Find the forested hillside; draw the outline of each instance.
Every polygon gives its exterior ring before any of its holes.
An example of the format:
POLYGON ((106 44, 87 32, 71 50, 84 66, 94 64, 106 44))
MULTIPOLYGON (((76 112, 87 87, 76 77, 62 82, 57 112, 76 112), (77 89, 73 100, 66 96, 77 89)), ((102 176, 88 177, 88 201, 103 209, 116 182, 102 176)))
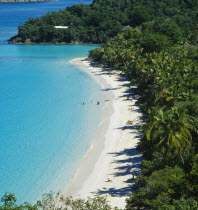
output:
POLYGON ((156 39, 160 35, 151 31, 149 36, 139 29, 131 29, 120 34, 102 47, 90 52, 90 59, 105 66, 122 69, 123 73, 128 76, 132 85, 137 85, 139 98, 138 103, 144 114, 144 124, 141 128, 142 136, 137 149, 142 152, 146 160, 142 161, 142 174, 135 180, 138 187, 131 197, 128 201, 127 209, 139 208, 148 209, 197 209, 198 181, 198 135, 197 131, 198 125, 198 96, 197 92, 198 88, 198 67, 197 62, 198 54, 197 47, 187 43, 183 45, 179 44, 164 45, 164 39, 156 39))
POLYGON ((11 42, 17 42, 28 43, 32 42, 39 43, 103 43, 118 34, 118 32, 122 31, 124 27, 129 25, 135 27, 140 25, 148 21, 151 21, 155 19, 162 19, 166 17, 172 18, 165 24, 171 24, 169 29, 176 27, 175 31, 180 26, 182 26, 183 30, 177 32, 185 34, 185 36, 189 36, 188 32, 192 30, 192 26, 196 23, 196 0, 174 0, 170 1, 166 0, 157 0, 159 1, 149 0, 94 0, 91 5, 74 5, 63 10, 62 11, 49 13, 43 17, 34 19, 30 18, 23 26, 19 26, 19 30, 18 35, 10 39, 11 42), (69 29, 55 29, 55 25, 69 26, 69 29))
POLYGON ((123 73, 128 77, 132 85, 137 85, 139 98, 138 103, 144 114, 143 120, 145 124, 139 129, 143 132, 138 146, 138 150, 142 152, 145 159, 142 163, 142 171, 136 180, 137 188, 133 195, 128 199, 126 209, 171 209, 175 210, 198 209, 198 102, 198 96, 197 92, 198 88, 198 55, 197 40, 198 34, 196 22, 197 18, 196 13, 197 3, 192 1, 138 1, 136 8, 142 8, 136 12, 136 17, 132 12, 130 26, 126 28, 115 37, 110 40, 97 49, 90 51, 89 58, 94 61, 107 67, 121 69, 123 73))

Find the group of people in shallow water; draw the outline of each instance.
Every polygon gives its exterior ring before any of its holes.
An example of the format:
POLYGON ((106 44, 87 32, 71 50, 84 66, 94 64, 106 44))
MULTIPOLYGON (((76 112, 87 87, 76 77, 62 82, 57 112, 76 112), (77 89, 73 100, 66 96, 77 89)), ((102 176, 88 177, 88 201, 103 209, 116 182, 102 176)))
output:
MULTIPOLYGON (((87 103, 83 102, 82 101, 82 105, 85 105, 87 103)), ((95 104, 100 105, 100 102, 99 101, 95 104)), ((91 102, 92 104, 92 101, 91 102)))
MULTIPOLYGON (((98 101, 97 100, 96 105, 100 105, 100 101, 98 101)), ((83 105, 87 105, 86 104, 84 101, 80 103, 83 105)), ((104 100, 104 102, 109 102, 111 100, 106 99, 108 100, 104 100)), ((90 102, 92 103, 92 99, 90 102)), ((117 100, 117 98, 114 99, 117 100)))
MULTIPOLYGON (((136 95, 128 95, 126 96, 127 100, 135 99, 138 99, 138 96, 136 95)), ((100 105, 100 103, 101 102, 97 101, 96 105, 100 105)), ((86 105, 86 103, 84 102, 81 103, 82 105, 86 105)), ((118 100, 118 98, 115 98, 115 100, 118 100)), ((106 102, 110 100, 104 100, 106 102)), ((92 99, 91 102, 92 104, 92 99)))

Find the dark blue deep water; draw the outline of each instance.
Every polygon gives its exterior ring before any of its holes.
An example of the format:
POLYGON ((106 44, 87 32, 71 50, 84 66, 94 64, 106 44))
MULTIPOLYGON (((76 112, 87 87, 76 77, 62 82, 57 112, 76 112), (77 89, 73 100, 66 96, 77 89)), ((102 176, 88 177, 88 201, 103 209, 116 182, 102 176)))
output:
MULTIPOLYGON (((96 101, 101 97, 100 88, 89 76, 77 69, 69 63, 69 60, 79 57, 87 56, 89 50, 97 47, 93 45, 67 45, 63 46, 53 45, 21 45, 7 44, 6 40, 17 33, 17 26, 24 23, 30 17, 40 17, 48 12, 63 9, 69 5, 81 3, 81 1, 76 0, 56 1, 37 3, 7 3, 0 4, 0 193, 1 197, 5 192, 10 192, 15 193, 19 201, 27 201, 31 202, 41 198, 41 194, 51 190, 58 191, 70 180, 80 159, 84 156, 90 144, 90 141, 98 122, 100 113, 100 108, 90 101, 96 101), (86 102, 86 107, 81 104, 82 101, 86 102)), ((83 3, 91 3, 91 1, 83 0, 83 3)))

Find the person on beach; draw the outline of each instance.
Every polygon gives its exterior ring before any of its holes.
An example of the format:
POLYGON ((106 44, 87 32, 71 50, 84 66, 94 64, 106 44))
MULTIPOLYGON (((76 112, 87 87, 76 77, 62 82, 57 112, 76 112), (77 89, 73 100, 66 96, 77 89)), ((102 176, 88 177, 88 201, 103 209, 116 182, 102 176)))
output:
POLYGON ((111 182, 113 181, 108 178, 106 182, 111 182))
POLYGON ((97 104, 98 105, 101 103, 98 101, 97 104))

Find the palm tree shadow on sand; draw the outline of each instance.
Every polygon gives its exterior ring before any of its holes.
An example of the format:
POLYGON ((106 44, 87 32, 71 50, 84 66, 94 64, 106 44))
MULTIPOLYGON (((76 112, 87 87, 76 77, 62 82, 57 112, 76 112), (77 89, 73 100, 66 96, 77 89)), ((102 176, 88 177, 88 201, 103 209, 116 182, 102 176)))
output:
MULTIPOLYGON (((115 160, 115 161, 111 163, 114 165, 114 172, 113 174, 109 174, 111 178, 112 179, 107 179, 106 182, 110 182, 107 186, 111 185, 109 186, 111 187, 105 187, 101 189, 99 189, 95 192, 91 192, 95 195, 109 195, 113 197, 123 197, 130 196, 135 188, 135 184, 134 180, 136 176, 140 173, 141 169, 141 163, 143 159, 142 154, 137 151, 135 147, 130 149, 124 149, 121 151, 113 153, 109 153, 109 155, 113 156, 115 160), (118 178, 122 176, 123 184, 124 187, 120 187, 116 186, 116 178, 118 178)), ((121 74, 121 71, 115 69, 107 68, 103 67, 103 71, 99 73, 97 72, 98 73, 93 72, 95 76, 104 75, 112 76, 113 75, 114 75, 116 71, 118 76, 116 81, 120 81, 127 82, 120 85, 123 86, 128 87, 128 88, 119 99, 125 100, 136 99, 137 99, 137 94, 136 96, 135 92, 130 89, 130 83, 125 75, 121 74)), ((122 127, 116 128, 117 129, 125 130, 128 129, 133 133, 136 134, 135 138, 140 138, 140 133, 137 129, 141 126, 136 123, 134 124, 136 125, 126 125, 122 127)), ((138 112, 141 112, 137 105, 133 105, 132 109, 138 112)), ((102 66, 95 63, 92 63, 89 65, 95 68, 100 67, 102 66)), ((108 89, 104 89, 101 91, 111 91, 119 88, 109 88, 108 89)))
POLYGON ((99 190, 93 194, 100 195, 109 195, 115 197, 123 197, 130 196, 132 192, 135 188, 134 178, 140 173, 141 167, 141 163, 143 159, 141 154, 134 148, 130 149, 125 149, 119 152, 109 154, 118 157, 125 156, 125 158, 117 160, 114 163, 118 165, 115 169, 115 173, 111 175, 113 175, 113 177, 131 177, 127 179, 123 182, 128 183, 126 187, 118 188, 116 187, 116 183, 113 182, 113 179, 112 181, 112 185, 114 185, 115 183, 115 187, 108 187, 101 189, 97 189, 99 190))

